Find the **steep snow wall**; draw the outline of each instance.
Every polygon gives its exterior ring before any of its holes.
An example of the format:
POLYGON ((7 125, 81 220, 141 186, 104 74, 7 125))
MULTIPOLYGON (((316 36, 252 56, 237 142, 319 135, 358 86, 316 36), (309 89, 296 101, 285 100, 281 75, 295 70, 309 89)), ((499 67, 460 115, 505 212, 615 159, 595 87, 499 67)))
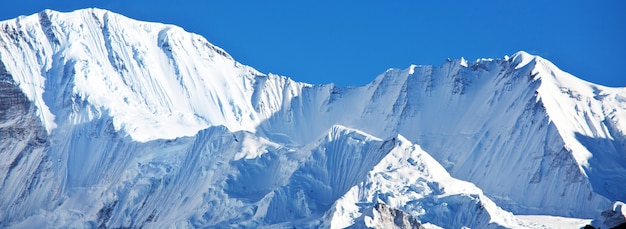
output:
POLYGON ((366 179, 351 188, 326 214, 326 226, 333 228, 344 228, 348 226, 366 226, 370 227, 377 224, 373 216, 367 213, 380 202, 408 213, 422 222, 440 226, 446 228, 460 228, 465 227, 480 228, 525 227, 526 225, 511 214, 499 208, 476 187, 472 184, 452 178, 440 164, 418 146, 411 143, 401 136, 389 140, 395 146, 367 175, 366 179))
POLYGON ((338 123, 381 136, 392 136, 399 133, 421 145, 446 167, 454 176, 474 182, 500 205, 517 213, 591 217, 615 199, 623 198, 621 192, 605 190, 619 190, 625 177, 617 174, 626 174, 625 164, 620 164, 624 153, 618 143, 624 140, 624 132, 612 130, 623 117, 623 102, 598 102, 596 94, 609 94, 605 98, 615 97, 624 90, 600 87, 587 83, 578 83, 597 90, 582 99, 593 106, 585 113, 569 112, 568 108, 585 107, 585 104, 567 105, 571 99, 560 91, 552 92, 556 79, 567 82, 577 80, 540 58, 521 52, 508 59, 481 60, 471 63, 448 61, 439 67, 425 66, 412 66, 404 70, 390 69, 368 85, 355 88, 339 88, 329 85, 304 89, 300 96, 294 98, 286 109, 277 112, 259 127, 271 138, 276 135, 289 136, 296 142, 306 142, 323 128, 338 123), (588 126, 605 130, 605 135, 584 134, 588 126), (602 143, 584 140, 588 139, 612 139, 605 148, 602 143), (588 161, 592 154, 587 147, 603 147, 593 152, 597 155, 588 161), (567 119, 582 119, 586 122, 563 123, 567 119), (608 158, 612 158, 611 167, 606 168, 602 166, 608 158), (594 114, 596 118, 584 119, 587 114, 594 114), (552 195, 527 195, 547 192, 552 195), (607 110, 617 113, 606 117, 607 110), (581 148, 581 142, 590 146, 581 148), (558 73, 545 72, 546 68, 558 73), (579 155, 588 155, 581 159, 579 155))
POLYGON ((298 83, 284 77, 266 76, 247 66, 242 65, 235 61, 224 51, 195 34, 188 33, 176 26, 136 21, 104 10, 90 9, 63 14, 52 11, 45 11, 35 15, 2 22, 0 58, 26 96, 38 106, 38 114, 49 133, 62 124, 80 124, 108 114, 113 120, 114 128, 130 135, 133 139, 143 142, 156 139, 171 139, 182 136, 193 136, 200 130, 210 126, 224 125, 234 130, 246 130, 253 131, 257 123, 283 107, 283 102, 297 95, 306 84, 298 83))
POLYGON ((37 115, 38 107, 29 100, 6 70, 4 64, 0 61, 0 183, 0 218, 2 222, 7 222, 4 220, 22 217, 43 208, 49 210, 59 198, 57 190, 61 187, 57 179, 58 175, 52 171, 55 166, 56 158, 48 156, 49 138, 45 129, 37 115), (34 196, 33 193, 41 193, 34 196))

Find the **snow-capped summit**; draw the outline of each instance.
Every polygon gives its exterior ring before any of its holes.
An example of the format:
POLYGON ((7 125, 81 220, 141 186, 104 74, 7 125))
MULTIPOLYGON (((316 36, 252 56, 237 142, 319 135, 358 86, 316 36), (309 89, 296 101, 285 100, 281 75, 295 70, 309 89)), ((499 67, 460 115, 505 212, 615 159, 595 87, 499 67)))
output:
POLYGON ((537 58, 537 56, 532 55, 524 51, 519 51, 514 54, 511 57, 507 58, 515 67, 515 68, 519 68, 527 65, 531 62, 537 58))
MULTIPOLYGON (((211 44, 199 35, 189 33, 176 26, 136 21, 114 13, 98 9, 88 9, 67 13, 61 13, 47 10, 35 15, 2 22, 3 32, 1 37, 4 47, 0 53, 6 69, 20 86, 30 100, 34 100, 39 108, 39 115, 49 132, 66 123, 73 125, 87 122, 107 114, 111 116, 116 130, 122 130, 138 141, 145 141, 195 135, 200 130, 210 126, 224 125, 234 130, 251 130, 265 117, 259 117, 258 113, 269 115, 279 107, 268 107, 255 113, 250 100, 260 79, 255 76, 265 76, 251 68, 236 62, 223 50, 211 44)), ((258 96, 262 96, 261 90, 257 90, 258 96)))
POLYGON ((47 10, 37 14, 0 22, 0 213, 1 227, 134 227, 149 226, 192 227, 330 227, 387 225, 391 213, 411 225, 450 227, 541 227, 518 219, 514 214, 541 214, 594 219, 616 201, 626 201, 626 88, 611 88, 585 82, 561 70, 547 60, 521 51, 503 59, 447 60, 440 66, 411 65, 406 69, 389 69, 364 86, 344 88, 331 85, 313 85, 294 81, 286 77, 261 73, 234 60, 228 53, 199 36, 172 25, 137 21, 105 10, 88 9, 65 13, 47 10))

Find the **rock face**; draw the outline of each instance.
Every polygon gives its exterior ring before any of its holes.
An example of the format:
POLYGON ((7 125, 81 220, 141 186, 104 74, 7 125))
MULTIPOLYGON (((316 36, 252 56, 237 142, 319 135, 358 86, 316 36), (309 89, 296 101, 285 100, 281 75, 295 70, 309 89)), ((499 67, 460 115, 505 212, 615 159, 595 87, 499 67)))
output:
POLYGON ((595 217, 613 202, 626 200, 626 88, 610 88, 584 82, 562 71, 547 60, 521 52, 503 59, 449 60, 439 66, 410 66, 406 69, 390 69, 365 86, 344 88, 332 85, 311 85, 275 75, 266 75, 235 61, 228 53, 199 36, 172 25, 137 21, 105 10, 88 9, 67 13, 48 11, 0 23, 0 227, 124 227, 163 226, 180 227, 379 227, 428 225, 449 228, 472 227, 476 228, 529 227, 510 213, 582 217, 595 217))
POLYGON ((626 205, 620 201, 613 203, 612 207, 602 212, 599 217, 596 218, 591 224, 596 228, 618 228, 626 226, 626 205))
POLYGON ((418 221, 418 220, 408 214, 397 209, 390 208, 386 205, 382 203, 379 203, 374 206, 371 213, 373 217, 372 220, 376 225, 371 228, 382 228, 405 229, 424 229, 418 221))
POLYGON ((0 205, 3 209, 0 213, 0 219, 8 219, 30 214, 42 207, 48 207, 52 204, 47 201, 59 198, 53 191, 41 196, 33 196, 32 193, 49 191, 59 189, 59 184, 51 173, 54 159, 46 155, 49 145, 47 132, 34 112, 38 109, 24 94, 0 61, 0 159, 0 191, 3 196, 0 200, 0 205))

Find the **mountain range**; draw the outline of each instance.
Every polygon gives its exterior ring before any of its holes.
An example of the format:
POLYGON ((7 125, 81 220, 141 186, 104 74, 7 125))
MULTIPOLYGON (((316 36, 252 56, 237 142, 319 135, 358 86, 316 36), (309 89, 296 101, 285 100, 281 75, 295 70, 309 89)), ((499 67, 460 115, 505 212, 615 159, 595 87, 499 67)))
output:
POLYGON ((625 223, 626 179, 626 88, 613 88, 589 83, 561 70, 549 61, 522 51, 499 59, 447 60, 440 66, 411 65, 404 69, 389 69, 364 86, 310 85, 282 76, 260 72, 235 60, 225 51, 200 36, 173 25, 138 21, 102 9, 87 9, 64 13, 48 10, 0 23, 0 226, 14 228, 54 227, 87 228, 155 227, 198 228, 300 227, 449 228, 551 228, 548 224, 535 220, 542 214, 557 222, 573 221, 579 227, 588 223, 605 228, 625 223))

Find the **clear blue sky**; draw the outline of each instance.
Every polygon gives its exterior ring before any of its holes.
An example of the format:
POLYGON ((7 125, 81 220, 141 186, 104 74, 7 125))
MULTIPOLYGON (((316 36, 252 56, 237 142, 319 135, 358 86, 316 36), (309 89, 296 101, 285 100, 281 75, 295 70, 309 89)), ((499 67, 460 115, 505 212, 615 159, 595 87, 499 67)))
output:
POLYGON ((235 1, 96 0, 71 0, 61 1, 39 0, 21 0, 0 3, 0 20, 32 14, 48 8, 60 11, 69 11, 80 8, 95 7, 111 10, 139 20, 154 21, 179 25, 188 31, 201 34, 214 44, 223 48, 237 60, 266 73, 270 72, 288 76, 296 80, 317 84, 333 82, 344 86, 365 84, 390 67, 405 68, 412 64, 440 65, 447 57, 472 60, 483 57, 496 58, 522 50, 547 58, 562 69, 588 81, 609 86, 626 86, 626 0, 601 1, 578 0, 568 1, 544 1, 538 0, 516 1, 489 0, 475 1, 424 0, 404 1, 247 1, 243 0, 235 1))

